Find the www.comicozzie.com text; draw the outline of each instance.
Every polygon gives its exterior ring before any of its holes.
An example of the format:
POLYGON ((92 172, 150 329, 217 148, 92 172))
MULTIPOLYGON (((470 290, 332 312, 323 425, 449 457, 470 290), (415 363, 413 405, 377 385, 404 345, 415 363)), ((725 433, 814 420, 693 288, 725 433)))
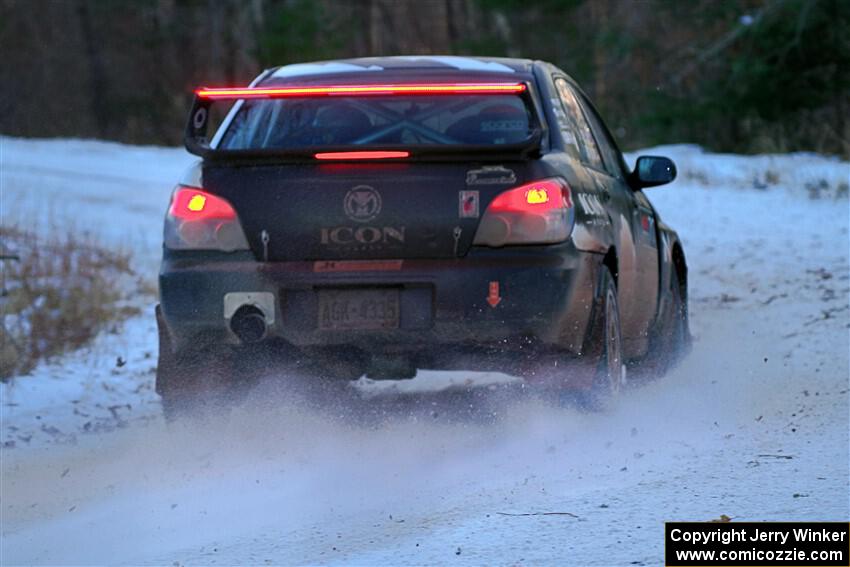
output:
POLYGON ((785 545, 791 537, 796 542, 841 542, 846 541, 847 532, 838 530, 803 528, 770 530, 757 528, 751 529, 745 528, 723 529, 719 528, 708 532, 701 530, 692 531, 687 529, 675 528, 670 533, 671 540, 677 542, 681 541, 696 544, 713 544, 720 543, 726 545, 733 542, 775 542, 785 545))

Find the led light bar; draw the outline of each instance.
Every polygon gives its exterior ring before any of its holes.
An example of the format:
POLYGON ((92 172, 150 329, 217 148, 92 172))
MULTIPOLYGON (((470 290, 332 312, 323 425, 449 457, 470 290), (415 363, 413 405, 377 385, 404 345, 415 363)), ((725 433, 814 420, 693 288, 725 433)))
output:
POLYGON ((344 152, 329 152, 315 153, 314 158, 320 160, 339 160, 362 159, 396 159, 409 157, 410 153, 407 151, 346 151, 344 152))
POLYGON ((526 90, 525 83, 481 83, 459 84, 392 84, 284 87, 228 88, 201 88, 195 91, 198 97, 208 99, 284 98, 295 97, 351 96, 390 95, 445 95, 468 94, 519 94, 526 90))

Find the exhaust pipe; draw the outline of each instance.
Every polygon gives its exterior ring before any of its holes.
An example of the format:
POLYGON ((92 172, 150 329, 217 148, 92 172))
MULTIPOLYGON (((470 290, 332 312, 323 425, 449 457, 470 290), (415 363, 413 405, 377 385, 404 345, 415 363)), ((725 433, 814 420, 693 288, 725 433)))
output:
POLYGON ((259 342, 266 336, 267 328, 266 318, 262 310, 253 305, 243 305, 235 311, 230 320, 230 329, 237 338, 242 342, 247 344, 259 342))

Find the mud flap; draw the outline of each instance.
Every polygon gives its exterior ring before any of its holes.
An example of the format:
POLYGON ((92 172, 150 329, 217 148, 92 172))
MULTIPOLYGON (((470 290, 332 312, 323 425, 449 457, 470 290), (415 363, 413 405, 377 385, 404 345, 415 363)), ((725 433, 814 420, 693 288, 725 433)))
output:
MULTIPOLYGON (((587 260, 593 262, 592 272, 584 285, 593 286, 586 295, 591 305, 585 332, 577 348, 570 345, 569 349, 572 354, 556 353, 536 355, 525 362, 521 374, 527 382, 549 388, 564 390, 586 391, 591 389, 598 373, 599 364, 604 351, 604 306, 602 286, 602 256, 587 260)), ((562 321, 561 325, 570 325, 571 321, 562 321)))
POLYGON ((174 347, 173 340, 159 305, 156 306, 156 314, 159 342, 158 366, 156 371, 155 392, 161 396, 173 397, 177 395, 193 396, 203 392, 211 392, 220 390, 227 385, 233 370, 233 360, 232 353, 224 347, 200 343, 190 348, 186 348, 178 352, 174 347))

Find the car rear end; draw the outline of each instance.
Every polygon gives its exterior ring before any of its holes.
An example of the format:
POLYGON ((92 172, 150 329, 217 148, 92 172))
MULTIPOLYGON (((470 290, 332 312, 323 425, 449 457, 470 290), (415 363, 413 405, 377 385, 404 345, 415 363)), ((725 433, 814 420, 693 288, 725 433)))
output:
POLYGON ((583 351, 599 258, 576 249, 570 237, 576 220, 569 180, 545 158, 547 131, 532 74, 386 73, 312 76, 298 81, 272 77, 249 89, 203 89, 198 92, 187 129, 187 147, 205 159, 176 189, 165 222, 165 243, 160 277, 161 323, 175 351, 199 344, 226 344, 235 352, 251 344, 298 351, 320 358, 343 354, 360 370, 379 376, 382 360, 404 360, 392 370, 401 376, 416 368, 466 368, 520 371, 517 367, 545 350, 575 355, 583 351), (235 104, 212 145, 205 143, 209 109, 217 100, 235 104))

